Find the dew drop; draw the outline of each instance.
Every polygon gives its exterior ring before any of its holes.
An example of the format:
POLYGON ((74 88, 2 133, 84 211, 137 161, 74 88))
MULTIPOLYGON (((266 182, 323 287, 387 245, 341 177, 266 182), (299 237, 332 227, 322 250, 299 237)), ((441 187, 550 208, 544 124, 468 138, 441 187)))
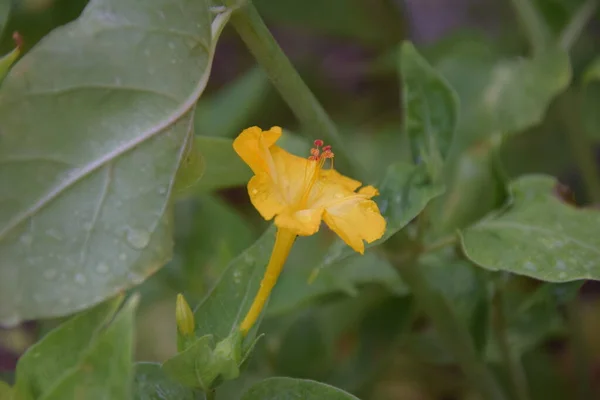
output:
POLYGON ((119 254, 118 258, 120 259, 118 260, 125 261, 127 259, 127 255, 125 253, 121 253, 122 254, 119 254))
POLYGON ((175 48, 175 44, 172 42, 170 42, 169 41, 168 46, 170 49, 174 49, 175 48))
POLYGON ((103 262, 102 262, 97 265, 96 270, 98 273, 103 274, 107 273, 109 270, 109 268, 107 264, 103 262))
POLYGON ((129 281, 136 285, 141 284, 144 280, 145 277, 136 273, 131 272, 129 273, 128 273, 127 277, 129 281))
POLYGON ((55 229, 49 229, 45 231, 46 235, 50 237, 59 241, 63 240, 63 238, 60 232, 59 232, 55 229))
POLYGON ((167 192, 167 188, 165 187, 161 187, 158 189, 158 193, 161 195, 165 195, 167 192))
POLYGON ((256 195, 258 192, 258 190, 256 189, 252 189, 251 193, 254 195, 256 195))
POLYGON ((57 271, 54 269, 46 269, 43 273, 44 278, 51 280, 55 278, 57 274, 57 271))
POLYGON ((342 193, 337 193, 333 196, 337 199, 340 199, 344 197, 344 194, 342 193))
POLYGON ((139 229, 129 228, 126 237, 127 242, 134 248, 139 250, 145 248, 148 244, 150 240, 150 234, 147 230, 139 229))
POLYGON ((558 260, 557 262, 556 260, 555 268, 561 270, 565 270, 567 267, 564 261, 560 260, 558 260))
POLYGON ((565 279, 567 277, 567 273, 566 272, 562 272, 559 274, 559 278, 561 279, 565 279))
POLYGON ((522 266, 526 269, 532 271, 536 271, 537 269, 537 267, 532 262, 528 261, 522 266))
POLYGON ((20 238, 20 242, 24 245, 29 246, 32 244, 33 240, 33 239, 32 235, 28 234, 23 234, 20 238))
POLYGON ((85 284, 87 280, 85 276, 81 273, 77 273, 75 276, 75 282, 81 285, 83 285, 85 284))

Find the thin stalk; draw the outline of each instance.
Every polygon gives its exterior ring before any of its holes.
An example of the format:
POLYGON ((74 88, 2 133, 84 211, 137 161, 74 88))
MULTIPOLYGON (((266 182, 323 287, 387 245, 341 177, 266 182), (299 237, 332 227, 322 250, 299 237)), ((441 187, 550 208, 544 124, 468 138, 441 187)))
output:
POLYGON ((562 120, 565 125, 566 137, 569 143, 574 160, 577 165, 583 179, 588 197, 593 203, 600 203, 600 172, 597 165, 594 152, 594 148, 586 133, 581 121, 581 117, 579 113, 580 107, 580 100, 576 93, 568 92, 560 96, 557 103, 562 120))
POLYGON ((576 399, 584 400, 594 398, 592 388, 590 369, 591 364, 588 352, 582 327, 582 321, 579 309, 580 305, 576 297, 567 304, 567 320, 570 333, 570 342, 575 362, 575 373, 577 377, 578 387, 576 399))
POLYGON ((207 391, 204 396, 205 400, 215 400, 216 398, 216 389, 212 389, 208 391, 207 391))
POLYGON ((503 363, 507 371, 510 382, 517 400, 530 400, 529 387, 523 366, 519 357, 515 355, 510 345, 508 338, 506 315, 506 310, 504 305, 502 288, 497 286, 495 295, 492 302, 493 312, 493 319, 494 331, 503 361, 503 363))
POLYGON ((569 51, 580 36, 586 26, 596 12, 598 5, 598 0, 589 0, 582 4, 575 13, 567 25, 560 34, 559 45, 563 50, 569 51))
POLYGON ((530 0, 511 0, 511 3, 534 54, 538 54, 546 49, 550 41, 551 36, 549 30, 532 1, 530 0))
MULTIPOLYGON (((336 157, 336 163, 340 162, 348 173, 359 178, 364 178, 355 167, 356 162, 352 162, 345 148, 345 144, 336 127, 314 95, 302 79, 272 35, 254 6, 248 0, 233 11, 230 22, 250 51, 264 70, 273 84, 305 129, 306 134, 313 139, 318 135, 333 147, 336 157)), ((236 7, 235 0, 227 0, 228 6, 236 7)))

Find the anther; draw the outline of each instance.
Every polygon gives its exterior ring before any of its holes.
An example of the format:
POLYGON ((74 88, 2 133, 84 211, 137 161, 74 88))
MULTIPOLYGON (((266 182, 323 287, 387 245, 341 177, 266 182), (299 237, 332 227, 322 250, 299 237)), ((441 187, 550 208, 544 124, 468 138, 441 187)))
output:
POLYGON ((325 152, 331 151, 331 145, 326 145, 328 146, 324 146, 322 150, 325 152))
POLYGON ((318 139, 314 141, 314 146, 318 147, 316 148, 323 146, 324 142, 322 141, 324 140, 318 139))

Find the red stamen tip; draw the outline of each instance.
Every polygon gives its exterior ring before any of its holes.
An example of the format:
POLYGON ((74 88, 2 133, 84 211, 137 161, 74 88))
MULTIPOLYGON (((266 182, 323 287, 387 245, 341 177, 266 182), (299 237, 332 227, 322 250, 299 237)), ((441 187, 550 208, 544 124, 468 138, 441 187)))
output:
POLYGON ((314 141, 314 145, 317 147, 319 147, 323 146, 324 142, 322 141, 324 140, 318 139, 314 141))
POLYGON ((322 150, 325 152, 330 151, 331 151, 331 145, 326 145, 328 146, 324 146, 322 150))

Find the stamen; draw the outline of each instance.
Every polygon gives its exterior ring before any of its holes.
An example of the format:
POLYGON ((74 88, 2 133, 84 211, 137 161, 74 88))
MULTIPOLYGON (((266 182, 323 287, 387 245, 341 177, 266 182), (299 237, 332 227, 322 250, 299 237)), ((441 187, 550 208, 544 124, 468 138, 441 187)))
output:
POLYGON ((323 146, 324 142, 322 141, 324 140, 318 139, 314 141, 314 146, 316 146, 318 148, 322 146, 323 146))

